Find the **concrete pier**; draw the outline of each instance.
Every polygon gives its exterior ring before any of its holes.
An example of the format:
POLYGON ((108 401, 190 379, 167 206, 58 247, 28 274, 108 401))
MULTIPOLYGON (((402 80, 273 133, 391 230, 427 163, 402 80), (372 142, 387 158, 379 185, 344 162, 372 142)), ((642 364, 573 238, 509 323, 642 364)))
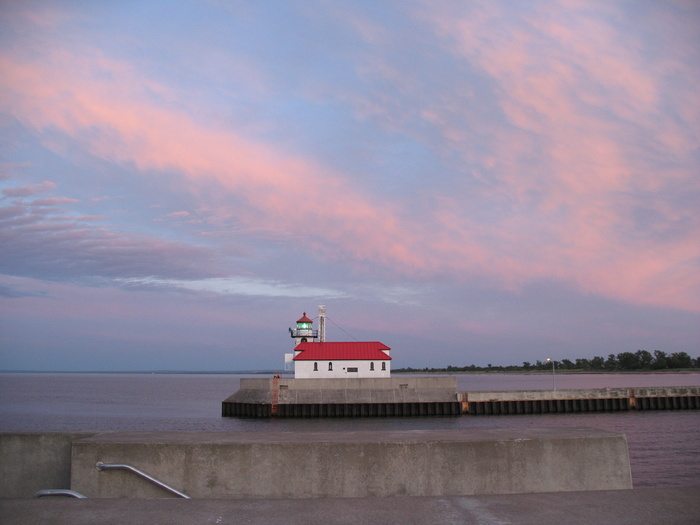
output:
POLYGON ((394 377, 377 379, 361 378, 343 379, 308 379, 280 378, 277 382, 264 378, 241 378, 240 390, 222 402, 222 417, 341 417, 381 417, 437 415, 461 415, 461 408, 457 396, 456 377, 394 377))
POLYGON ((240 390, 222 402, 222 417, 370 417, 476 415, 538 414, 582 412, 602 412, 636 410, 687 410, 700 408, 700 386, 674 387, 611 388, 598 389, 474 392, 458 392, 455 376, 419 377, 400 376, 381 379, 303 379, 281 378, 277 380, 262 378, 241 379, 240 390))
POLYGON ((53 463, 44 461, 34 463, 37 454, 30 449, 42 442, 29 434, 3 436, 3 443, 27 442, 21 457, 16 454, 17 447, 0 448, 0 462, 4 468, 0 497, 31 497, 36 491, 48 489, 70 489, 91 498, 172 498, 173 494, 129 472, 97 470, 97 463, 127 464, 194 498, 224 498, 239 499, 262 498, 360 498, 412 496, 437 496, 628 489, 633 487, 625 435, 585 428, 547 429, 521 429, 299 433, 293 432, 264 433, 230 432, 109 432, 87 437, 76 436, 67 452, 56 439, 52 440, 53 463), (48 485, 58 479, 62 486, 48 485))
POLYGON ((637 410, 691 410, 700 408, 700 387, 696 386, 682 387, 610 388, 546 391, 507 391, 485 392, 461 392, 457 395, 461 403, 461 410, 463 414, 478 415, 540 414, 555 413, 606 412, 637 410))
POLYGON ((95 432, 0 432, 0 498, 30 498, 37 490, 59 488, 66 489, 70 488, 71 466, 71 458, 73 443, 82 439, 93 436, 95 432))
POLYGON ((0 433, 0 521, 6 525, 69 524, 174 523, 328 524, 377 523, 554 524, 695 524, 700 513, 700 487, 631 490, 626 440, 619 434, 588 429, 523 429, 518 430, 310 433, 228 433, 172 432, 42 433, 0 433), (196 498, 173 500, 172 495, 125 471, 96 471, 96 461, 129 463, 196 498), (53 497, 30 499, 36 491, 49 488, 82 490, 89 499, 53 497))

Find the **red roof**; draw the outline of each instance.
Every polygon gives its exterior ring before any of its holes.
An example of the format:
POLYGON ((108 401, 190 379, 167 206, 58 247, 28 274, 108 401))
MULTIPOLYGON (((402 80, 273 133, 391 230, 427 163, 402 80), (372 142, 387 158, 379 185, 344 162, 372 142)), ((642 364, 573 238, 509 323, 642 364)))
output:
POLYGON ((295 349, 295 351, 302 352, 293 358, 294 361, 307 360, 375 360, 379 361, 392 359, 382 350, 390 350, 390 348, 379 342, 301 342, 295 349))
POLYGON ((303 317, 298 320, 297 319, 297 323, 312 323, 313 321, 306 316, 306 312, 304 312, 303 315, 303 317))

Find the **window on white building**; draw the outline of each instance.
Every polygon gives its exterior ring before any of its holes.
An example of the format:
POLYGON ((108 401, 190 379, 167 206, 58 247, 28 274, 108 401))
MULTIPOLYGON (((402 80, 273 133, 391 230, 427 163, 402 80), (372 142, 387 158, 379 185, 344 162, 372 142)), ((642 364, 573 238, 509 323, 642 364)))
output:
POLYGON ((370 371, 374 371, 375 370, 374 366, 374 362, 371 362, 370 365, 370 371))
POLYGON ((318 363, 316 362, 314 362, 314 366, 313 370, 316 371, 318 371, 318 363))
POLYGON ((386 363, 384 362, 382 362, 382 368, 381 366, 382 371, 386 371, 386 363))
POLYGON ((328 371, 332 371, 333 369, 333 367, 332 362, 329 362, 328 369, 328 371))

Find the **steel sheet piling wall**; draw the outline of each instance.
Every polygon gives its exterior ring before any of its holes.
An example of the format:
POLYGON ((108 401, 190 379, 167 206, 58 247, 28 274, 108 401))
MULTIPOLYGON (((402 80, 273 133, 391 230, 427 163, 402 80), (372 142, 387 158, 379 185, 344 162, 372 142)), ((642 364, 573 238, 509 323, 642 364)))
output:
POLYGON ((552 413, 607 412, 637 410, 691 410, 700 408, 700 387, 656 387, 652 388, 607 389, 551 392, 547 391, 460 392, 463 399, 463 413, 471 415, 545 414, 552 413))
MULTIPOLYGON (((277 417, 317 418, 322 417, 378 417, 443 416, 465 414, 478 415, 548 414, 553 413, 610 412, 636 410, 691 410, 700 408, 700 396, 688 396, 684 397, 613 398, 593 399, 564 399, 489 401, 469 401, 464 410, 459 402, 409 403, 375 403, 315 404, 279 404, 277 417)), ((270 404, 222 402, 222 417, 250 417, 263 418, 272 417, 272 408, 270 404)))
MULTIPOLYGON (((460 403, 456 401, 452 402, 416 403, 366 403, 322 404, 278 404, 276 417, 287 418, 382 417, 438 416, 456 416, 462 414, 460 403)), ((222 402, 222 417, 243 417, 262 418, 273 417, 270 404, 261 404, 222 402)))
POLYGON ((222 416, 266 418, 271 417, 302 418, 349 417, 399 417, 424 416, 542 414, 593 412, 613 412, 635 410, 688 410, 700 408, 700 387, 660 387, 592 389, 586 390, 468 392, 456 392, 456 381, 448 385, 444 377, 432 384, 429 378, 401 378, 400 383, 390 380, 368 384, 346 381, 344 390, 326 388, 337 384, 298 382, 292 380, 282 380, 287 386, 281 395, 277 407, 277 414, 273 416, 272 401, 267 383, 255 379, 222 403, 222 416), (432 385, 440 388, 428 388, 432 385))

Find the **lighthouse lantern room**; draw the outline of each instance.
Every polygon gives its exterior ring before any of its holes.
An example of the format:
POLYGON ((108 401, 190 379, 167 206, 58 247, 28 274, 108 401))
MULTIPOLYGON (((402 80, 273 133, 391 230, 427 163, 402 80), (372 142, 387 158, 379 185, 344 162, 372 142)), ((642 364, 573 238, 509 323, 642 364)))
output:
POLYGON ((296 329, 289 328, 290 336, 295 339, 295 347, 301 343, 310 342, 314 342, 318 335, 318 331, 313 329, 313 321, 307 317, 306 312, 304 312, 302 317, 296 322, 296 329))

